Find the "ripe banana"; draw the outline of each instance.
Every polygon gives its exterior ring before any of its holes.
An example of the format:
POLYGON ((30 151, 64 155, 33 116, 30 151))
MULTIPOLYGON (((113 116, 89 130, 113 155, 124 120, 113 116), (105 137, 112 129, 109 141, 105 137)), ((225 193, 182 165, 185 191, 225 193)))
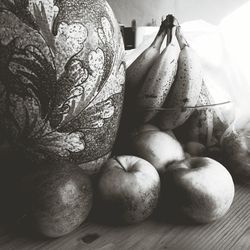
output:
POLYGON ((159 114, 158 123, 161 129, 173 129, 183 124, 188 118, 191 114, 193 110, 186 107, 196 106, 201 89, 202 81, 202 69, 199 58, 193 49, 189 45, 186 40, 179 25, 176 30, 176 36, 181 50, 179 54, 177 74, 176 73, 176 78, 171 88, 163 107, 167 109, 166 111, 161 111, 159 114))
POLYGON ((126 82, 123 110, 121 118, 120 125, 114 148, 116 154, 120 154, 129 153, 129 136, 135 127, 137 127, 139 121, 137 118, 137 113, 135 108, 136 98, 137 95, 149 70, 156 60, 160 54, 161 47, 167 33, 166 24, 165 19, 162 23, 154 40, 150 46, 140 54, 126 70, 126 82))
POLYGON ((170 88, 174 81, 176 75, 177 69, 177 63, 180 50, 177 42, 174 40, 175 36, 176 27, 173 25, 173 16, 169 15, 167 18, 172 20, 169 20, 167 35, 167 45, 160 55, 155 61, 148 74, 144 82, 142 87, 139 92, 137 100, 137 104, 139 109, 141 118, 144 123, 148 122, 155 116, 158 111, 157 108, 161 108, 169 92, 170 88))
POLYGON ((141 86, 147 74, 147 73, 156 60, 160 54, 160 52, 161 46, 163 42, 167 32, 166 29, 166 20, 162 21, 162 22, 158 32, 154 40, 151 45, 140 54, 127 69, 126 72, 126 87, 128 92, 135 95, 135 93, 137 93, 141 86))
POLYGON ((186 141, 192 141, 199 142, 206 146, 210 146, 215 142, 212 140, 213 136, 213 129, 214 115, 214 109, 206 105, 212 105, 213 103, 211 95, 204 81, 203 81, 200 94, 197 103, 197 107, 193 112, 188 119, 183 125, 185 128, 186 137, 186 141))

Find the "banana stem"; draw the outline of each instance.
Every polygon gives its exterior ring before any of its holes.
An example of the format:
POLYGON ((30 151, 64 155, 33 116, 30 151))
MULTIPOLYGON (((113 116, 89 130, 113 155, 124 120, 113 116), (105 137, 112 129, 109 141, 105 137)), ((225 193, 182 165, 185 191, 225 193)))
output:
POLYGON ((162 21, 161 25, 154 40, 151 45, 151 47, 153 47, 159 49, 160 49, 160 48, 167 33, 166 30, 166 26, 165 21, 166 20, 162 21))
POLYGON ((181 51, 184 47, 185 49, 185 46, 189 46, 189 45, 186 39, 185 39, 181 30, 181 27, 179 26, 177 26, 176 31, 176 35, 181 51))
POLYGON ((169 28, 167 30, 167 41, 166 46, 167 46, 171 43, 172 39, 172 29, 173 27, 169 28))
POLYGON ((175 19, 173 15, 169 14, 169 16, 168 14, 165 20, 166 21, 167 33, 167 46, 171 43, 173 34, 172 30, 174 25, 173 24, 175 19))
POLYGON ((182 49, 186 46, 190 46, 189 45, 186 39, 185 39, 181 30, 181 26, 178 26, 176 30, 176 35, 180 48, 181 49, 182 49))
POLYGON ((172 43, 173 39, 174 35, 175 37, 176 30, 176 26, 172 26, 172 27, 167 29, 167 39, 166 46, 167 48, 169 44, 172 43))

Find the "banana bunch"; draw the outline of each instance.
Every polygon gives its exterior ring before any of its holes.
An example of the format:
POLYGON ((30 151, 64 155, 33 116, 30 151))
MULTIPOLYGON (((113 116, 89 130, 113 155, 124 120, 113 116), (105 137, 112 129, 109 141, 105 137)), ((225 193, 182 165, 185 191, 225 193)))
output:
POLYGON ((157 113, 157 108, 162 106, 165 101, 167 96, 174 81, 177 70, 177 64, 180 50, 174 40, 176 28, 176 26, 173 26, 174 20, 173 16, 169 15, 166 19, 167 22, 170 27, 167 32, 167 45, 162 52, 155 61, 153 65, 149 71, 144 81, 142 88, 141 88, 137 98, 137 104, 143 123, 149 122, 157 113))
POLYGON ((123 110, 120 123, 119 133, 118 133, 114 148, 114 151, 117 155, 121 152, 127 152, 127 144, 129 144, 129 138, 128 136, 134 128, 140 125, 139 123, 138 114, 136 111, 136 102, 138 94, 143 85, 146 78, 150 69, 154 64, 160 55, 162 45, 165 38, 167 34, 167 19, 163 20, 157 33, 153 41, 150 46, 143 51, 129 66, 126 71, 126 83, 123 110))
POLYGON ((143 51, 127 69, 126 72, 126 83, 127 93, 128 91, 130 96, 131 95, 136 96, 139 90, 142 86, 147 75, 149 70, 158 58, 159 57, 162 44, 167 34, 167 27, 166 29, 167 23, 166 24, 167 20, 166 18, 161 24, 157 34, 153 41, 151 45, 143 51))
POLYGON ((168 18, 163 20, 157 33, 151 45, 143 51, 127 69, 126 72, 126 86, 125 91, 124 110, 122 119, 128 121, 126 120, 130 120, 129 127, 133 128, 135 126, 139 125, 140 122, 137 109, 137 100, 146 78, 150 75, 150 71, 152 67, 160 57, 162 44, 167 34, 168 18))
POLYGON ((163 106, 166 110, 159 113, 158 123, 160 128, 165 130, 168 129, 173 129, 183 124, 188 118, 191 114, 193 110, 189 108, 196 105, 201 91, 202 81, 202 69, 199 58, 194 50, 190 47, 185 38, 179 25, 176 30, 176 36, 180 47, 180 51, 178 61, 178 67, 175 80, 171 87, 169 94, 163 106))

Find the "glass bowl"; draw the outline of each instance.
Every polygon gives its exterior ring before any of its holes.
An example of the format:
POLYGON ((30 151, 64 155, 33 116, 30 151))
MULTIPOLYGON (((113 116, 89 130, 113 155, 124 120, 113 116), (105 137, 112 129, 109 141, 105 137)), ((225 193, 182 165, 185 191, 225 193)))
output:
POLYGON ((223 102, 204 105, 191 106, 179 108, 146 108, 139 110, 138 115, 139 119, 145 123, 149 122, 154 124, 162 130, 172 130, 179 141, 184 144, 191 141, 198 142, 202 144, 207 147, 210 147, 215 145, 219 145, 221 137, 230 126, 234 123, 235 117, 235 113, 234 106, 232 101, 225 101, 223 102))

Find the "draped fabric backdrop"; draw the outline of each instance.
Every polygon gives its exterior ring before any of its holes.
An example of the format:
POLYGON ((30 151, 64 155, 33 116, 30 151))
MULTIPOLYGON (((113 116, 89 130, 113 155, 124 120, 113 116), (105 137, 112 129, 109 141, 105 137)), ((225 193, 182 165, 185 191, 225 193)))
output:
POLYGON ((152 18, 156 21, 156 25, 160 25, 161 17, 169 14, 174 14, 178 18, 180 22, 184 22, 199 19, 203 19, 203 20, 216 25, 226 16, 234 10, 239 7, 243 4, 249 0, 180 0, 113 0, 107 0, 113 9, 117 17, 118 21, 122 23, 126 26, 131 26, 131 19, 136 19, 137 25, 142 26, 146 25, 152 22, 152 18))

